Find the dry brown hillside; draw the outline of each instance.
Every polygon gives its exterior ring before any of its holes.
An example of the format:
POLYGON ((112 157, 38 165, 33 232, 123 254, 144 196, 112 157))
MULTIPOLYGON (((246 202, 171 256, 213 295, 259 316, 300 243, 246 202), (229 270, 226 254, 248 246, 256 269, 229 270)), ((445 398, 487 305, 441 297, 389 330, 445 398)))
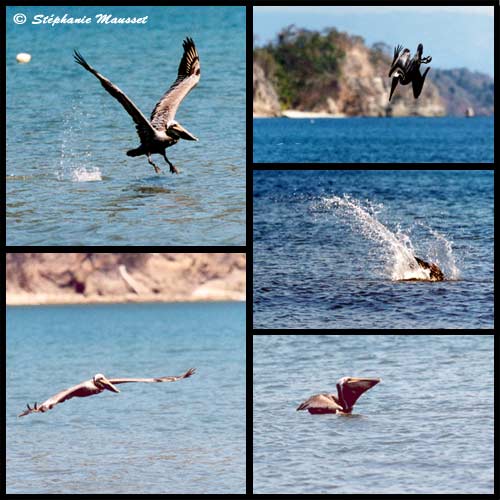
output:
POLYGON ((238 300, 245 300, 246 274, 246 254, 216 253, 64 253, 8 253, 6 257, 6 277, 7 305, 24 304, 98 302, 149 301, 238 300))

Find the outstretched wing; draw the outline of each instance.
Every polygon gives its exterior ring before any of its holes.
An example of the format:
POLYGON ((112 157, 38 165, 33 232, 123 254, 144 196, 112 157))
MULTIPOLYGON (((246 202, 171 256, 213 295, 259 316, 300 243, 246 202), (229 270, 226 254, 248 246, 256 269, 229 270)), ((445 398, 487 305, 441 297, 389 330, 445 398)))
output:
POLYGON ((140 138, 141 142, 145 143, 150 141, 155 134, 153 127, 139 109, 126 94, 109 80, 102 75, 89 65, 83 57, 78 51, 74 50, 74 55, 75 61, 91 73, 98 78, 105 90, 117 100, 118 100, 134 121, 136 125, 137 132, 140 138))
POLYGON ((156 378, 120 378, 108 379, 112 384, 116 384, 136 382, 152 383, 159 382, 172 382, 186 378, 190 377, 194 374, 196 370, 195 368, 192 368, 182 375, 178 376, 171 376, 156 378))
POLYGON ((173 84, 156 105, 151 115, 151 124, 155 129, 164 131, 172 120, 173 121, 178 107, 187 94, 195 87, 200 79, 200 75, 201 71, 198 53, 193 40, 187 36, 183 43, 184 52, 178 70, 177 78, 173 84))
POLYGON ((56 405, 74 397, 81 395, 80 391, 84 390, 85 382, 79 384, 67 389, 61 391, 48 399, 39 406, 35 403, 32 409, 28 404, 26 410, 17 416, 21 417, 33 412, 44 412, 51 409, 56 405))

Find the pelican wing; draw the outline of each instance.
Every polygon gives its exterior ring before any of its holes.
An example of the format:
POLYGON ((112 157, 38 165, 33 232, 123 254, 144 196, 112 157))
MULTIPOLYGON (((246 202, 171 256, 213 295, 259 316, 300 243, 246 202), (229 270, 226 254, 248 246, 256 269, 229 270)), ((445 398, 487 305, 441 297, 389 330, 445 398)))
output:
POLYGON ((140 110, 126 94, 119 88, 89 65, 83 57, 78 51, 74 50, 74 55, 75 61, 96 77, 107 92, 115 98, 120 103, 135 122, 138 135, 143 143, 149 142, 153 136, 154 138, 155 132, 152 126, 140 110))
POLYGON ((158 130, 165 131, 168 125, 174 120, 177 109, 184 98, 197 84, 200 79, 200 75, 201 71, 198 53, 193 40, 189 37, 184 40, 183 44, 184 52, 178 70, 177 78, 173 84, 156 105, 151 115, 151 123, 154 128, 158 130))
POLYGON ((393 60, 391 65, 393 65, 396 61, 398 58, 400 53, 403 48, 403 46, 398 44, 395 48, 394 51, 394 55, 393 60))
POLYGON ((319 394, 311 397, 307 400, 299 405, 296 410, 298 411, 303 410, 315 409, 334 410, 343 410, 342 406, 336 403, 332 396, 329 394, 319 394))
POLYGON ((342 393, 344 401, 346 402, 349 408, 352 408, 360 396, 365 392, 380 382, 380 379, 358 378, 351 378, 342 388, 342 393))
POLYGON ((394 50, 394 56, 389 73, 389 77, 393 76, 397 76, 401 73, 403 74, 407 72, 407 67, 410 57, 410 53, 408 49, 404 49, 401 54, 402 46, 398 45, 394 50))
POLYGON ((27 409, 22 412, 18 417, 24 416, 32 412, 44 412, 53 408, 57 404, 61 403, 76 396, 81 396, 84 390, 86 382, 82 382, 82 383, 61 391, 56 394, 45 401, 39 406, 35 403, 34 407, 32 408, 27 404, 27 409))
POLYGON ((152 383, 159 382, 172 382, 186 378, 190 377, 194 374, 196 370, 195 368, 192 368, 182 375, 178 376, 169 376, 157 378, 120 378, 108 379, 112 384, 116 384, 136 382, 152 383))

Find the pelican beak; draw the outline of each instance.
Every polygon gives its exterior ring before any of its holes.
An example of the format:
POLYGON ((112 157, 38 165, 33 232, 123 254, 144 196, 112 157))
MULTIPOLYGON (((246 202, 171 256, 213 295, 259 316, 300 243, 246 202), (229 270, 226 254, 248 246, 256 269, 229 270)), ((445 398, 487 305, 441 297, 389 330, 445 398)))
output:
POLYGON ((186 129, 178 123, 174 123, 174 124, 169 127, 168 126, 167 132, 171 132, 175 136, 177 136, 185 140, 189 140, 198 141, 198 138, 197 138, 186 129))
POLYGON ((379 383, 382 380, 379 378, 364 378, 350 377, 347 383, 349 385, 363 387, 370 388, 379 383))
POLYGON ((118 393, 120 392, 110 381, 106 379, 102 379, 102 383, 106 389, 116 393, 118 393))

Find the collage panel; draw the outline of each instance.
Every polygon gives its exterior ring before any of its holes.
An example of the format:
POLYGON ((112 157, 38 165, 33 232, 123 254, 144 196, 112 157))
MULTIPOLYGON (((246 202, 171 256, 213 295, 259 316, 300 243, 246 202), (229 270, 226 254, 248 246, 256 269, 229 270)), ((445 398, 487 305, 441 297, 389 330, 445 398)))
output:
POLYGON ((246 75, 246 5, 233 5, 27 6, 6 7, 6 153, 6 240, 8 246, 158 246, 242 246, 246 244, 246 75))
POLYGON ((494 162, 494 9, 492 2, 489 6, 296 6, 255 6, 253 10, 253 161, 260 164, 293 163, 364 163, 405 164, 409 163, 472 164, 494 162))
POLYGON ((254 173, 253 256, 253 329, 492 329, 494 325, 494 182, 493 170, 262 170, 256 169, 254 173))
POLYGON ((493 494, 494 488, 494 335, 443 335, 427 334, 371 335, 361 333, 348 335, 308 334, 253 335, 253 416, 253 493, 260 494, 493 494))
POLYGON ((6 431, 7 435, 5 488, 7 494, 246 494, 247 416, 246 256, 242 254, 166 253, 6 253, 6 431))

